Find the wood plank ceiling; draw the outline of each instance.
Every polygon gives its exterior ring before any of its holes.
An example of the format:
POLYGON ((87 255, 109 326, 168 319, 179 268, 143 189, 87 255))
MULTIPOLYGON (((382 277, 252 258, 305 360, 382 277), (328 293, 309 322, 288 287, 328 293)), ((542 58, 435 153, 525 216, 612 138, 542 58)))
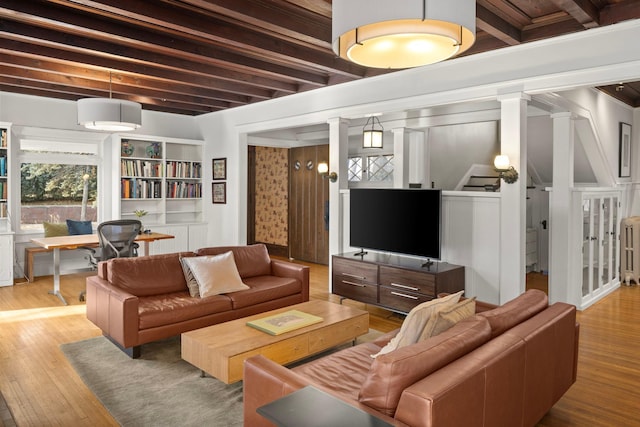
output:
MULTIPOLYGON (((112 97, 141 102, 144 109, 194 115, 234 107, 387 72, 355 65, 336 57, 331 49, 331 0, 1 0, 0 5, 0 91, 19 93, 72 100, 87 97, 112 97)), ((477 0, 477 40, 467 55, 616 23, 624 20, 640 18, 640 0, 477 0)), ((640 106, 640 85, 635 81, 602 88, 634 107, 640 106)))

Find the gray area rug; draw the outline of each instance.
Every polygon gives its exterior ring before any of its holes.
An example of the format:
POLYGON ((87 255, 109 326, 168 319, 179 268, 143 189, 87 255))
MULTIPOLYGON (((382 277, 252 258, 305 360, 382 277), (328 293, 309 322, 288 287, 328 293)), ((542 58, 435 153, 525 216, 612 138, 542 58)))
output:
MULTIPOLYGON (((141 358, 130 359, 103 336, 76 342, 61 345, 61 349, 78 374, 114 418, 123 426, 198 426, 207 425, 219 427, 242 426, 242 382, 229 385, 210 377, 200 378, 200 370, 180 358, 180 337, 168 339, 143 345, 141 358)), ((358 342, 370 341, 382 334, 372 329, 368 334, 359 338, 358 342)))

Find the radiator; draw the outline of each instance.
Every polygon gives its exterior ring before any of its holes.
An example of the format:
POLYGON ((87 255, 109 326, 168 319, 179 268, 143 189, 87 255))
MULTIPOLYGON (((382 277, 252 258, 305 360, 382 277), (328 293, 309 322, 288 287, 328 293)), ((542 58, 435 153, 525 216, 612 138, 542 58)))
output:
POLYGON ((635 284, 639 284, 640 270, 640 215, 623 219, 621 223, 620 237, 621 253, 621 279, 625 284, 630 285, 632 280, 635 284))

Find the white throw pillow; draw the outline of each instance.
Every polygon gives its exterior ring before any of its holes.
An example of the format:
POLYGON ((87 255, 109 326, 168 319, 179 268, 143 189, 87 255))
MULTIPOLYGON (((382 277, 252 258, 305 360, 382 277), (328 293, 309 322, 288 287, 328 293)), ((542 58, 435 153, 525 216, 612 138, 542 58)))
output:
POLYGON ((411 310, 403 322, 400 330, 396 336, 390 340, 386 346, 381 349, 378 353, 371 356, 375 358, 380 355, 388 353, 398 348, 416 343, 420 337, 426 324, 433 312, 455 305, 460 299, 464 291, 463 291, 443 297, 434 299, 418 305, 411 310))
POLYGON ((186 263, 197 282, 200 296, 204 297, 250 289, 248 286, 243 283, 237 269, 234 259, 233 253, 230 251, 225 254, 195 257, 186 257, 181 260, 186 263))

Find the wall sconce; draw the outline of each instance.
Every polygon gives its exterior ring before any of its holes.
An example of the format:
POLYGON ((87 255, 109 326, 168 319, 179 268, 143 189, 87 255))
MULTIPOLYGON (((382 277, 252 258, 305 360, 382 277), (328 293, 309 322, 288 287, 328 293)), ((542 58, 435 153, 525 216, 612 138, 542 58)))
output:
POLYGON ((318 165, 317 169, 319 174, 323 176, 323 178, 328 178, 330 182, 336 182, 338 177, 337 173, 333 172, 329 173, 329 168, 327 163, 325 162, 320 162, 318 165))
POLYGON ((376 116, 370 116, 367 121, 363 129, 363 148, 383 148, 383 128, 379 120, 376 116))
POLYGON ((497 155, 494 160, 495 171, 499 173, 499 177, 503 179, 508 184, 515 183, 518 179, 518 173, 513 166, 510 165, 508 156, 504 155, 497 155))

